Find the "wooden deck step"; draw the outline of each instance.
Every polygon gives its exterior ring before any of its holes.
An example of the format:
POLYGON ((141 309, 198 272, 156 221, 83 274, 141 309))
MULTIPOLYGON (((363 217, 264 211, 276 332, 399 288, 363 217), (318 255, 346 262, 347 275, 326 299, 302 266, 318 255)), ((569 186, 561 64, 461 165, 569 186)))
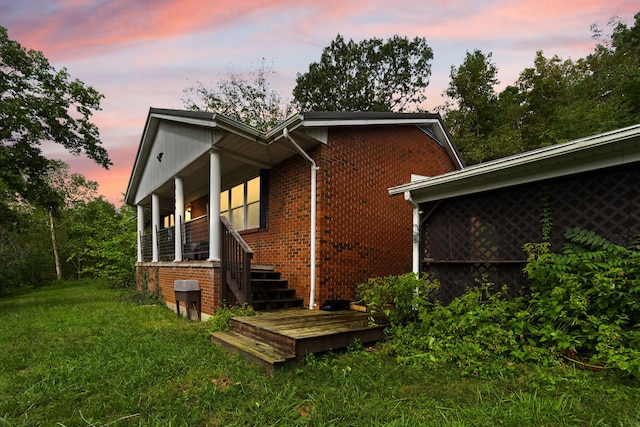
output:
POLYGON ((295 354, 284 354, 278 351, 272 346, 268 344, 240 334, 232 331, 221 331, 210 334, 212 341, 219 344, 225 348, 239 354, 249 361, 260 363, 270 369, 283 365, 290 360, 295 359, 295 354))
POLYGON ((295 355, 296 360, 301 361, 308 353, 318 353, 345 348, 355 340, 365 344, 385 339, 385 329, 389 321, 380 313, 365 313, 354 311, 325 312, 298 308, 269 312, 262 312, 256 316, 236 317, 230 319, 231 330, 255 340, 271 344, 277 352, 295 355))

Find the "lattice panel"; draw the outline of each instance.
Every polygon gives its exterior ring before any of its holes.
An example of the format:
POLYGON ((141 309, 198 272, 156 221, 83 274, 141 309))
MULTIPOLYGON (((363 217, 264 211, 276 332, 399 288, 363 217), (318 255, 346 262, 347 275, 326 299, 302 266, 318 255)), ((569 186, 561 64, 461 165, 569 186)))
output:
POLYGON ((494 283, 497 290, 501 289, 503 284, 507 284, 509 293, 513 296, 518 295, 527 284, 527 279, 523 271, 524 263, 512 264, 503 264, 487 263, 485 264, 431 264, 426 267, 426 271, 439 277, 441 282, 441 286, 439 298, 443 303, 449 303, 456 297, 464 293, 465 289, 476 284, 476 279, 485 275, 491 283, 494 283))
POLYGON ((424 255, 424 268, 438 271, 441 280, 443 297, 446 301, 461 294, 466 286, 473 285, 476 279, 486 273, 491 281, 498 284, 509 284, 511 291, 517 291, 527 282, 522 270, 524 263, 516 263, 527 258, 521 246, 528 242, 539 242, 542 238, 541 218, 544 206, 547 202, 552 222, 551 238, 553 250, 560 250, 564 242, 563 232, 570 227, 579 227, 593 231, 618 244, 628 245, 635 236, 640 235, 640 164, 521 186, 423 205, 421 209, 429 215, 423 219, 422 232, 422 251, 424 255))
POLYGON ((606 237, 613 242, 617 244, 627 245, 636 234, 640 233, 640 222, 638 217, 640 210, 640 165, 632 169, 607 171, 590 176, 585 176, 560 182, 554 186, 554 190, 551 194, 552 202, 552 216, 554 223, 552 240, 555 250, 563 244, 563 233, 566 228, 578 226, 593 231, 606 237))
POLYGON ((493 192, 478 196, 466 197, 447 201, 438 207, 431 219, 427 219, 427 226, 423 227, 426 259, 454 261, 488 261, 523 260, 525 256, 522 247, 523 242, 541 240, 540 221, 541 210, 540 191, 534 187, 498 192, 493 192))

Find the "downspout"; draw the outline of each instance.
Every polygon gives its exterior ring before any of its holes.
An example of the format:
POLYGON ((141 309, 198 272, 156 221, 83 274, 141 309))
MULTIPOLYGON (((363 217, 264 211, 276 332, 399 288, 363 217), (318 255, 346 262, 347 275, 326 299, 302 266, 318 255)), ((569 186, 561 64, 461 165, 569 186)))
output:
POLYGON ((286 126, 283 130, 283 137, 290 141, 295 148, 305 159, 311 163, 311 197, 310 195, 311 212, 310 263, 310 284, 309 309, 313 310, 315 307, 316 260, 316 212, 317 190, 317 172, 318 168, 315 161, 296 143, 290 135, 286 126))
POLYGON ((412 268, 413 273, 418 274, 420 273, 420 227, 420 209, 418 204, 413 200, 409 191, 408 191, 404 193, 405 200, 410 204, 413 209, 412 241, 413 243, 412 268))

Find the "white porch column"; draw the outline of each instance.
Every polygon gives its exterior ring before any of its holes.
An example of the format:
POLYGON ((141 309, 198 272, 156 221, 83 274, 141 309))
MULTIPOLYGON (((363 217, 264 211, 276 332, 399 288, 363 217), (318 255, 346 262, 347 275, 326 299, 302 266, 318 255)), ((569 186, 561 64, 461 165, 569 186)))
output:
POLYGON ((183 179, 177 175, 174 180, 175 182, 175 211, 174 215, 175 221, 175 227, 174 240, 175 244, 174 253, 174 261, 182 261, 183 257, 182 226, 184 214, 184 198, 183 179))
POLYGON ((160 209, 159 196, 156 194, 152 194, 152 262, 159 262, 158 234, 158 232, 160 229, 160 209))
POLYGON ((143 262, 142 247, 142 237, 144 233, 144 209, 142 205, 137 205, 137 262, 143 262))
POLYGON ((220 212, 221 173, 221 167, 220 154, 213 151, 210 154, 210 164, 209 219, 209 260, 219 261, 221 258, 220 250, 221 230, 221 226, 219 218, 220 212))

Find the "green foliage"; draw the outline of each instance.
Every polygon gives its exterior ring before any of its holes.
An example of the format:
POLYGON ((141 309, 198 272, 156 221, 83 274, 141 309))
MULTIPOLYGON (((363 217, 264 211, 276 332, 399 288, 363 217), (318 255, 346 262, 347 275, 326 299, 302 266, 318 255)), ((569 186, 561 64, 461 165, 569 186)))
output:
POLYGON ((427 44, 426 39, 417 37, 412 40, 396 35, 386 41, 376 38, 367 39, 357 43, 352 40, 346 41, 340 34, 323 50, 320 61, 310 64, 308 72, 297 76, 293 95, 298 108, 304 111, 403 111, 417 108, 426 98, 425 90, 428 85, 431 72, 430 62, 433 57, 433 52, 427 44))
POLYGON ((73 263, 76 267, 79 277, 92 277, 106 279, 115 287, 126 287, 135 285, 136 233, 136 220, 135 213, 131 207, 123 206, 118 213, 112 204, 106 201, 101 196, 86 203, 79 203, 74 210, 70 212, 71 218, 68 233, 68 241, 64 249, 67 261, 73 263))
POLYGON ((230 325, 230 320, 232 317, 249 316, 257 315, 257 313, 252 306, 245 304, 241 305, 223 306, 216 308, 215 313, 207 322, 208 324, 207 329, 212 332, 217 331, 225 331, 229 329, 230 325))
POLYGON ((565 366, 536 366, 522 363, 509 375, 461 377, 457 366, 446 364, 432 370, 401 364, 377 348, 308 357, 308 364, 297 364, 268 374, 261 366, 251 364, 213 344, 203 322, 186 322, 166 308, 121 303, 120 292, 90 279, 80 282, 61 282, 41 290, 0 297, 0 341, 11 345, 0 346, 0 425, 21 426, 51 425, 82 426, 199 426, 212 425, 237 426, 305 425, 322 426, 418 426, 461 426, 528 425, 561 427, 594 425, 633 426, 640 422, 640 387, 610 372, 596 373, 565 366))
POLYGON ((26 287, 39 287, 49 283, 55 279, 54 261, 50 247, 50 237, 46 217, 43 212, 25 204, 17 206, 7 206, 0 216, 0 262, 3 266, 0 270, 0 293, 13 288, 26 287))
POLYGON ((1 189, 13 195, 18 193, 22 199, 37 201, 46 195, 47 186, 44 181, 48 161, 42 154, 40 146, 43 141, 50 141, 61 145, 75 155, 84 154, 106 168, 112 165, 107 153, 101 145, 98 129, 90 120, 93 111, 100 109, 100 101, 103 96, 91 87, 78 80, 71 80, 66 68, 56 72, 41 52, 25 49, 17 42, 9 39, 7 29, 0 26, 0 177, 1 189))
POLYGON ((635 17, 635 26, 629 27, 615 19, 610 22, 611 32, 610 37, 602 37, 602 30, 593 26, 594 38, 600 40, 592 53, 576 60, 563 59, 556 55, 546 56, 541 50, 536 53, 532 66, 524 69, 514 84, 506 86, 496 97, 495 91, 497 68, 490 60, 491 54, 486 55, 477 50, 468 54, 460 67, 452 67, 450 84, 445 93, 453 102, 448 102, 441 108, 445 114, 444 118, 466 163, 473 164, 635 124, 640 121, 640 12, 635 17))
POLYGON ((529 324, 521 330, 532 344, 548 346, 556 352, 591 365, 618 369, 640 377, 640 251, 637 244, 626 247, 616 245, 593 232, 572 227, 565 232, 567 243, 559 254, 528 246, 529 260, 525 270, 531 282, 531 294, 529 300, 529 324))
POLYGON ((518 364, 533 362, 545 365, 558 364, 557 357, 586 368, 607 369, 640 378, 640 243, 636 241, 628 247, 616 245, 590 231, 572 227, 564 233, 567 241, 561 253, 551 253, 549 242, 525 244, 524 248, 529 256, 525 270, 531 282, 528 293, 516 298, 510 297, 505 289, 499 290, 484 278, 447 306, 431 301, 416 304, 400 280, 373 280, 371 301, 384 308, 389 295, 402 295, 399 313, 387 311, 392 319, 391 338, 385 347, 403 363, 431 368, 454 363, 463 374, 489 376, 512 371, 518 364), (416 311, 406 310, 415 303, 416 311), (393 293, 397 289, 406 291, 393 293))
POLYGON ((418 319, 420 312, 431 307, 434 303, 435 295, 439 289, 439 282, 437 278, 432 278, 427 275, 419 276, 413 273, 408 273, 400 276, 378 277, 370 279, 366 282, 357 285, 356 294, 360 301, 364 302, 372 311, 385 313, 392 325, 403 325, 418 319))
POLYGON ((522 303, 521 298, 509 298, 505 288, 497 292, 494 285, 483 279, 476 286, 467 288, 463 295, 455 299, 448 305, 435 304, 429 311, 421 312, 420 321, 396 329, 388 348, 403 363, 431 368, 448 364, 455 364, 463 375, 489 376, 515 369, 515 363, 520 361, 543 360, 544 352, 527 348, 523 354, 519 339, 513 328, 522 303))
POLYGON ((464 62, 458 67, 452 67, 450 75, 451 79, 448 87, 443 94, 454 102, 447 102, 444 108, 448 128, 456 137, 456 144, 462 155, 467 161, 474 163, 499 157, 505 154, 497 146, 491 147, 492 143, 490 139, 491 133, 498 124, 499 114, 499 100, 494 87, 499 84, 497 77, 497 67, 491 61, 492 53, 486 54, 474 49, 473 53, 467 52, 464 62), (455 102, 456 108, 452 108, 455 102))

